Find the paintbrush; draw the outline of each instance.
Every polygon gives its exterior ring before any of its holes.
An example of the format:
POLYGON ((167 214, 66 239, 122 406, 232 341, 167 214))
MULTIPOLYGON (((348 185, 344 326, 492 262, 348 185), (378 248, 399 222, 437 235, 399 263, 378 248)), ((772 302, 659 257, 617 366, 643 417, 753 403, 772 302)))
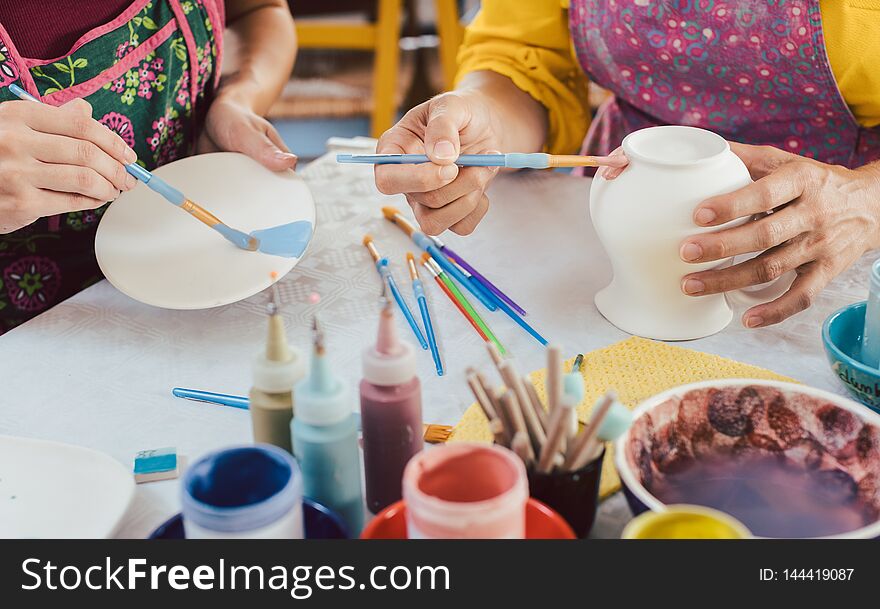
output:
POLYGON ((377 270, 382 280, 391 292, 397 304, 416 337, 423 349, 427 350, 429 346, 403 297, 398 288, 389 268, 389 262, 387 258, 381 256, 371 236, 366 234, 363 239, 363 245, 366 247, 374 261, 377 270))
MULTIPOLYGON (((249 409, 249 398, 245 396, 238 396, 205 391, 182 388, 172 388, 172 394, 176 397, 198 402, 235 408, 245 410, 249 409)), ((423 439, 427 442, 435 444, 446 442, 452 434, 453 427, 448 425, 432 424, 423 424, 423 439)), ((353 412, 352 415, 356 421, 358 430, 360 430, 360 412, 353 412)))
POLYGON ((496 311, 498 300, 477 281, 470 281, 440 250, 431 239, 419 230, 394 208, 387 207, 382 209, 384 217, 405 232, 413 241, 417 245, 432 257, 443 270, 470 292, 490 311, 496 311))
POLYGON ((464 295, 430 255, 426 253, 422 257, 422 264, 442 287, 449 297, 453 299, 471 323, 476 327, 483 338, 495 345, 501 353, 505 354, 506 350, 484 320, 464 295))
MULTIPOLYGON (((508 153, 504 154, 462 154, 456 159, 455 164, 461 166, 500 167, 520 169, 524 168, 539 169, 570 167, 597 167, 602 166, 623 167, 628 163, 623 155, 612 156, 553 155, 545 153, 508 153)), ((349 164, 355 163, 380 165, 385 164, 420 164, 431 162, 427 155, 417 154, 338 154, 336 159, 338 163, 349 164)))
POLYGON ((426 299, 424 288, 419 276, 418 270, 412 253, 407 252, 406 257, 412 283, 413 292, 417 300, 431 353, 435 364, 435 368, 438 376, 443 376, 444 372, 443 367, 435 334, 426 299))
MULTIPOLYGON (((249 251, 260 251, 264 253, 286 257, 298 257, 304 252, 312 233, 312 224, 306 221, 299 221, 265 229, 256 230, 248 234, 229 226, 200 205, 188 198, 175 188, 135 162, 124 166, 128 173, 170 202, 188 213, 209 227, 213 229, 239 248, 249 251)), ((21 100, 43 103, 17 85, 11 84, 8 89, 21 100)))
POLYGON ((505 300, 497 297, 482 284, 473 277, 466 277, 439 249, 430 238, 419 231, 394 207, 386 207, 382 209, 385 218, 395 224, 410 236, 417 245, 426 251, 435 262, 479 299, 492 311, 499 308, 516 323, 543 345, 547 345, 547 340, 512 309, 505 300), (494 303, 490 307, 486 300, 490 300, 494 303))
POLYGON ((504 301, 519 314, 525 316, 526 311, 471 265, 466 261, 456 252, 449 247, 441 240, 435 236, 428 237, 434 242, 444 255, 445 255, 465 272, 469 273, 469 279, 472 278, 480 283, 497 298, 504 301))

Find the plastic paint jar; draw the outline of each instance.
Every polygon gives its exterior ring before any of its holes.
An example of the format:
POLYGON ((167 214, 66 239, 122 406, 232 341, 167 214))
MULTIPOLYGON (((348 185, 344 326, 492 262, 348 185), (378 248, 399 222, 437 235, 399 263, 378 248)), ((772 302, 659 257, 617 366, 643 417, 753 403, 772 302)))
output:
POLYGON ((647 511, 637 516, 627 524, 622 533, 622 539, 751 539, 751 533, 742 523, 726 513, 702 506, 680 504, 667 506, 663 511, 657 512, 647 511))
POLYGON ((303 520, 303 484, 298 464, 288 452, 271 445, 261 445, 234 447, 211 453, 197 461, 187 470, 182 483, 182 507, 185 536, 192 539, 221 538, 302 539, 304 535, 303 520))
POLYGON ((417 454, 408 463, 403 475, 403 495, 407 508, 407 530, 409 539, 525 539, 525 509, 528 498, 528 485, 525 467, 520 459, 510 450, 498 446, 462 443, 435 447, 417 454))

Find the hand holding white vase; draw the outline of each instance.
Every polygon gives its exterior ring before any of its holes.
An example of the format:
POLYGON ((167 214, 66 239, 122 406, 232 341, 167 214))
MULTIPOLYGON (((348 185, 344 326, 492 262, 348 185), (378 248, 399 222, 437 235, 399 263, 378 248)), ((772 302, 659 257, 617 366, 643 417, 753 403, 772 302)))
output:
MULTIPOLYGON (((731 192, 751 183, 749 172, 722 137, 709 131, 686 126, 660 126, 637 131, 624 138, 623 149, 630 163, 622 175, 611 181, 596 177, 591 183, 590 212, 597 234, 611 260, 613 279, 608 286, 596 294, 595 302, 600 312, 613 324, 628 333, 660 340, 686 340, 704 337, 724 329, 734 316, 727 298, 734 293, 687 297, 681 290, 682 278, 687 274, 730 265, 731 259, 699 264, 686 263, 680 258, 679 249, 683 240, 690 235, 720 230, 748 221, 742 219, 717 227, 697 227, 692 214, 699 203, 710 197, 731 192)), ((758 289, 736 292, 737 299, 754 305, 776 298, 787 290, 793 278, 790 274, 758 289)))

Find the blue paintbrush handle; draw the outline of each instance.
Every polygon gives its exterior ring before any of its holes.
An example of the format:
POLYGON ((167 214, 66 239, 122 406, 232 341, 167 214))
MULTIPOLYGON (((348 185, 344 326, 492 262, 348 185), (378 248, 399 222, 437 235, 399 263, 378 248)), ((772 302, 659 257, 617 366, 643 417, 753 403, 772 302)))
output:
POLYGON ((481 289, 477 288, 475 284, 469 281, 465 276, 438 248, 425 238, 427 240, 424 247, 435 261, 440 265, 443 270, 472 294, 490 311, 494 311, 498 308, 494 300, 486 295, 481 289))
POLYGON ((249 409, 249 401, 247 397, 210 392, 183 388, 172 388, 172 394, 176 397, 213 404, 227 406, 240 409, 249 409))
POLYGON ((388 262, 387 258, 382 258, 377 264, 377 268, 384 281, 386 282, 398 306, 412 330, 422 348, 427 350, 429 346, 402 295, 395 281, 388 268, 388 262))
POLYGON ((413 288, 416 295, 432 356, 438 376, 442 376, 444 373, 435 334, 433 328, 422 283, 420 279, 413 280, 413 288))
POLYGON ((502 300, 498 299, 496 302, 498 303, 498 307, 514 321, 525 330, 539 342, 543 345, 547 345, 548 341, 516 313, 502 300))
MULTIPOLYGON (((545 169, 550 166, 550 155, 543 153, 509 153, 505 154, 470 154, 460 155, 454 163, 460 166, 471 166, 545 169)), ((425 155, 417 154, 337 154, 337 163, 386 164, 420 164, 430 162, 429 158, 425 155)))

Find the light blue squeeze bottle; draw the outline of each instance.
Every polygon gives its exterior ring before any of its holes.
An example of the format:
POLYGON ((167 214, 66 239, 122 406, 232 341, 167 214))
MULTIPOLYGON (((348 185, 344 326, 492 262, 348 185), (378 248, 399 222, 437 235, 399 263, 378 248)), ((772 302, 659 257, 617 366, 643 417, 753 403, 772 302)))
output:
POLYGON ((339 378, 333 375, 325 358, 323 335, 316 318, 314 324, 314 346, 310 374, 295 387, 295 416, 291 424, 294 452, 302 472, 304 496, 320 503, 337 513, 346 522, 351 538, 357 538, 363 526, 364 508, 362 493, 357 423, 351 407, 351 395, 339 378))

